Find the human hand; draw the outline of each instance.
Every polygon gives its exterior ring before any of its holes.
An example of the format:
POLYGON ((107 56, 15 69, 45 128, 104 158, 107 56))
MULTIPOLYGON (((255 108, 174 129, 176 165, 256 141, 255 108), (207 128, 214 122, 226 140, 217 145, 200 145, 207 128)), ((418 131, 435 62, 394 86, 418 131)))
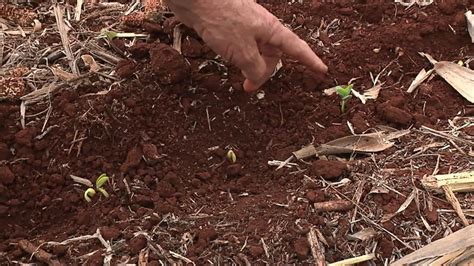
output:
POLYGON ((283 53, 299 61, 310 69, 314 74, 321 76, 327 72, 327 67, 311 49, 306 42, 302 40, 290 30, 281 24, 278 19, 267 10, 253 0, 166 0, 168 6, 183 23, 195 29, 208 46, 225 59, 240 68, 246 79, 244 83, 244 90, 249 92, 257 90, 270 78, 283 53))

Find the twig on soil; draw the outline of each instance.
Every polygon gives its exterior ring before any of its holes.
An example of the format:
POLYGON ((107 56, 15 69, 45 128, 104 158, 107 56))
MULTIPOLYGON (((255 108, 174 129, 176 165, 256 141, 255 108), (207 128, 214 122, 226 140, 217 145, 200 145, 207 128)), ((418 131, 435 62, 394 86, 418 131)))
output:
POLYGON ((171 255, 172 256, 185 262, 186 263, 194 265, 196 264, 191 260, 179 254, 172 251, 169 251, 169 252, 171 255))
POLYGON ((318 202, 314 203, 314 207, 316 211, 322 212, 341 211, 347 211, 353 208, 354 208, 354 204, 350 201, 344 200, 333 200, 335 201, 318 202))
POLYGON ((5 37, 4 33, 1 33, 0 31, 0 68, 3 64, 3 60, 4 46, 5 37))
POLYGON ((362 196, 366 182, 365 180, 361 180, 358 185, 354 195, 353 200, 355 203, 354 211, 352 215, 351 222, 351 228, 354 224, 356 219, 358 209, 358 205, 362 196))
POLYGON ((269 255, 268 247, 265 242, 263 238, 261 238, 261 241, 263 249, 267 258, 270 258, 270 253, 269 255))
POLYGON ((418 131, 425 134, 430 134, 438 137, 446 139, 450 141, 454 141, 462 143, 467 145, 474 146, 474 141, 472 141, 455 136, 452 135, 445 132, 435 130, 426 126, 422 126, 421 129, 423 129, 418 131))
POLYGON ((148 265, 149 249, 150 248, 145 248, 140 251, 138 261, 138 266, 146 266, 148 265))
POLYGON ((127 178, 123 178, 122 180, 124 184, 128 195, 131 195, 132 194, 128 183, 126 179, 127 178))
POLYGON ((75 10, 75 20, 76 22, 80 21, 80 19, 82 11, 82 7, 84 0, 77 0, 75 10))
POLYGON ((318 230, 311 226, 310 230, 307 235, 307 239, 310 246, 312 255, 314 259, 314 265, 323 266, 321 265, 326 265, 325 254, 325 250, 323 245, 321 245, 318 239, 316 231, 316 230, 318 230))
POLYGON ((41 249, 40 246, 37 247, 27 240, 20 240, 18 244, 21 249, 35 257, 38 261, 45 263, 49 265, 57 266, 61 265, 58 261, 53 259, 54 255, 51 254, 41 249))
POLYGON ((206 107, 206 114, 208 125, 209 131, 212 131, 211 123, 209 113, 209 107, 206 107))

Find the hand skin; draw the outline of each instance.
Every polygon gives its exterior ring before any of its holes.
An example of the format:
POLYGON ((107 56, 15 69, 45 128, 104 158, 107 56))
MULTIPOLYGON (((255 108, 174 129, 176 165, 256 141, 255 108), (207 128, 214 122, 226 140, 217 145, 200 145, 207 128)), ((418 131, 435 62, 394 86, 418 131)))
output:
POLYGON ((290 30, 281 24, 278 19, 267 10, 253 0, 166 0, 167 5, 184 24, 194 29, 208 45, 212 49, 226 60, 240 68, 246 79, 244 83, 244 91, 251 92, 257 90, 269 79, 282 55, 286 54, 304 64, 317 76, 323 76, 327 71, 327 67, 311 49, 306 42, 302 40, 290 30))

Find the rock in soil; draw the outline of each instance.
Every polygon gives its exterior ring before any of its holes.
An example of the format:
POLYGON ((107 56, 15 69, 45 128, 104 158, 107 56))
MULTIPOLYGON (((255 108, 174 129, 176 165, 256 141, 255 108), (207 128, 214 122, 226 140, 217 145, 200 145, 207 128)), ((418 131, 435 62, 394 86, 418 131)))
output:
POLYGON ((167 45, 163 44, 158 44, 150 50, 151 64, 151 68, 152 72, 156 75, 158 79, 161 84, 173 84, 181 82, 188 77, 190 73, 190 69, 183 56, 177 51, 171 47, 167 45))
POLYGON ((337 180, 344 176, 348 174, 348 170, 347 165, 341 162, 333 160, 318 160, 314 162, 313 161, 311 168, 311 173, 316 176, 320 176, 326 180, 332 181, 337 180))
POLYGON ((13 183, 15 179, 15 176, 8 166, 0 166, 0 183, 3 184, 7 185, 13 183))

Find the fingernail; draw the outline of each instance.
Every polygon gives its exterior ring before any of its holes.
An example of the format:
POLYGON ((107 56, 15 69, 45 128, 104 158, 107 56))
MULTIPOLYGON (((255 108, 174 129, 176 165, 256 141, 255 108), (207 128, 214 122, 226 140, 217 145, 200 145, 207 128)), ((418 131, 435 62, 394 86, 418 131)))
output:
POLYGON ((243 86, 245 91, 248 92, 254 92, 254 91, 258 90, 259 86, 257 86, 252 82, 250 80, 246 79, 244 82, 243 86))

